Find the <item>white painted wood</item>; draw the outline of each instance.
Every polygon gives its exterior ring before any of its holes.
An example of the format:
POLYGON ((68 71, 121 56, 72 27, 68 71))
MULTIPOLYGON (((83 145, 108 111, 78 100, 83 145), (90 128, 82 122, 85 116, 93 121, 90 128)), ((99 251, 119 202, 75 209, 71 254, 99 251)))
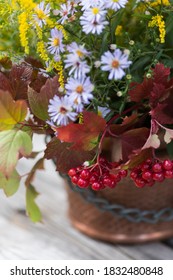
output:
MULTIPOLYGON (((46 161, 46 170, 38 172, 34 181, 34 185, 40 194, 37 200, 43 215, 43 224, 33 224, 25 214, 25 188, 22 181, 19 192, 13 197, 7 199, 1 190, 0 195, 0 206, 1 210, 0 221, 0 259, 6 260, 19 259, 23 260, 26 259, 69 259, 79 259, 83 260, 88 259, 115 259, 173 259, 173 250, 166 246, 160 243, 153 243, 145 245, 127 246, 107 244, 99 241, 93 240, 76 231, 71 225, 67 215, 67 210, 68 204, 65 191, 61 179, 54 170, 54 166, 50 161, 46 161)), ((34 160, 21 160, 18 169, 21 174, 27 173, 33 164, 34 160)), ((43 150, 44 144, 42 138, 35 138, 35 149, 43 150)))

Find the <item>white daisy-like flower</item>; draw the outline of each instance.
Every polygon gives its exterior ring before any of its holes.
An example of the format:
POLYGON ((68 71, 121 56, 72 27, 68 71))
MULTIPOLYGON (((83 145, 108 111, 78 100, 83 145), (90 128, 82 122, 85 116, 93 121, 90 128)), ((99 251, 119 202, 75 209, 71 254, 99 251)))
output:
POLYGON ((73 107, 77 113, 79 113, 83 112, 84 108, 84 105, 82 103, 78 103, 76 99, 73 104, 73 107))
POLYGON ((49 101, 50 103, 48 107, 48 112, 50 117, 50 121, 56 124, 56 125, 65 126, 69 123, 70 119, 72 121, 75 121, 77 117, 78 114, 75 112, 73 112, 73 103, 69 98, 68 96, 58 97, 59 96, 54 96, 54 98, 49 101))
POLYGON ((61 18, 57 21, 62 24, 67 20, 68 20, 68 17, 71 16, 71 8, 72 8, 70 4, 71 3, 66 3, 68 4, 61 4, 60 7, 60 11, 59 9, 58 13, 60 16, 61 18))
POLYGON ((102 20, 102 18, 99 20, 94 20, 93 22, 89 21, 86 17, 82 16, 80 18, 80 24, 82 25, 82 29, 84 33, 89 34, 89 33, 96 34, 100 35, 105 27, 107 24, 108 26, 108 21, 107 21, 103 18, 102 20))
POLYGON ((86 56, 90 55, 90 52, 89 52, 85 49, 83 45, 78 45, 76 42, 72 42, 71 44, 67 46, 67 50, 71 53, 73 53, 79 57, 81 59, 85 58, 83 57, 86 56))
POLYGON ((98 115, 103 117, 104 118, 109 114, 111 110, 106 107, 104 107, 98 106, 98 115))
POLYGON ((52 54, 55 54, 56 56, 60 54, 60 52, 64 52, 64 44, 62 43, 63 35, 62 31, 55 28, 53 29, 51 29, 51 38, 49 38, 49 41, 51 41, 47 44, 51 46, 48 47, 48 51, 52 54))
POLYGON ((93 98, 93 94, 92 93, 94 89, 94 85, 91 82, 89 77, 84 78, 78 79, 70 78, 65 86, 66 90, 66 93, 73 102, 77 102, 79 104, 83 103, 84 104, 89 104, 91 99, 93 98))
POLYGON ((128 1, 129 0, 105 0, 105 7, 109 9, 111 9, 115 11, 120 10, 118 9, 124 8, 126 4, 128 1))
POLYGON ((66 59, 64 60, 65 64, 65 68, 71 68, 69 72, 69 77, 72 74, 74 74, 74 78, 76 79, 79 78, 79 79, 86 76, 86 74, 90 71, 90 67, 88 66, 86 61, 83 60, 83 62, 76 54, 75 56, 72 52, 71 54, 68 54, 66 59))
POLYGON ((81 0, 80 3, 81 1, 80 5, 82 6, 82 10, 86 10, 91 7, 95 6, 102 5, 104 4, 105 0, 81 0))
POLYGON ((129 66, 132 62, 128 60, 128 55, 123 53, 120 49, 116 49, 113 53, 109 51, 106 52, 102 55, 101 60, 102 65, 101 68, 104 71, 109 71, 110 73, 108 77, 108 79, 112 80, 113 79, 118 80, 122 78, 125 74, 124 69, 128 68, 129 66))
POLYGON ((83 14, 83 16, 81 16, 81 20, 86 20, 92 22, 99 22, 100 20, 104 21, 105 20, 105 16, 107 12, 107 10, 105 10, 103 5, 94 5, 96 6, 92 6, 92 7, 87 9, 83 14))
POLYGON ((43 0, 40 4, 35 7, 35 12, 33 16, 33 17, 38 24, 42 29, 43 25, 46 25, 46 20, 50 15, 50 4, 47 4, 46 7, 44 2, 43 0))

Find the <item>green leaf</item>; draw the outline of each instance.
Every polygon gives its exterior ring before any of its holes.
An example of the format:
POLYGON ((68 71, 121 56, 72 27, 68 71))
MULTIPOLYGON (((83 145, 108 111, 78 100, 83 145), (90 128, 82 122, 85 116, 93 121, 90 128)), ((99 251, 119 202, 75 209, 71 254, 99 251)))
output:
POLYGON ((15 167, 19 158, 23 156, 26 157, 30 155, 32 151, 32 143, 31 138, 26 132, 17 130, 13 129, 15 130, 11 130, 5 131, 0 132, 0 153, 1 157, 0 164, 0 170, 4 175, 9 177, 12 174, 15 167))
POLYGON ((14 170, 10 177, 7 179, 4 175, 4 174, 0 172, 0 188, 2 188, 3 189, 5 193, 8 197, 11 196, 16 193, 19 187, 20 179, 20 177, 16 170, 14 170))
POLYGON ((32 111, 35 116, 42 120, 46 120, 49 119, 48 110, 48 106, 50 98, 51 99, 56 95, 58 95, 58 92, 59 84, 57 76, 55 77, 47 80, 45 85, 41 88, 40 92, 36 92, 33 88, 29 87, 28 92, 28 97, 30 106, 32 111))
POLYGON ((27 114, 27 106, 25 101, 24 100, 20 100, 15 102, 12 98, 11 94, 9 92, 0 90, 0 130, 7 130, 12 128, 19 122, 20 122, 24 120, 27 114))
POLYGON ((26 210, 28 215, 33 222, 38 222, 42 220, 42 216, 39 208, 35 202, 35 200, 39 194, 31 184, 26 190, 26 210))

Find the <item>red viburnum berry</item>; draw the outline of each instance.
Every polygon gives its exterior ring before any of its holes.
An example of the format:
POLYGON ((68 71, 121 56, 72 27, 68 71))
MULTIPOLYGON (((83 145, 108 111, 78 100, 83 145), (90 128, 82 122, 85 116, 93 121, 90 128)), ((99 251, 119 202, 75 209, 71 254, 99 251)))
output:
POLYGON ((73 184, 77 184, 79 177, 76 175, 74 175, 71 179, 71 180, 73 184))
POLYGON ((73 168, 68 171, 68 175, 71 177, 77 174, 77 170, 74 168, 73 168))
POLYGON ((81 178, 80 177, 77 183, 77 184, 80 188, 84 188, 88 187, 88 181, 85 180, 81 178))
POLYGON ((90 171, 86 169, 83 169, 80 174, 80 178, 85 179, 89 179, 91 174, 90 175, 90 171))
POLYGON ((165 178, 163 172, 159 172, 157 173, 153 173, 153 180, 160 182, 162 182, 165 178))
POLYGON ((159 163, 155 163, 152 167, 152 169, 155 173, 159 173, 162 172, 163 168, 162 167, 162 163, 158 162, 159 163))
POLYGON ((173 164, 171 160, 164 160, 162 164, 163 168, 166 170, 172 170, 173 168, 173 164))

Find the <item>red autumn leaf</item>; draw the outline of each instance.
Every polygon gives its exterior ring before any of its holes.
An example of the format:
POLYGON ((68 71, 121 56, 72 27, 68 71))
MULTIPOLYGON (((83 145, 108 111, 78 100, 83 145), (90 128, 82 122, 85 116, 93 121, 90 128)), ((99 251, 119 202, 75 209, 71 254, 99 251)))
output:
POLYGON ((154 82, 158 84, 166 84, 168 80, 168 78, 170 74, 170 68, 166 68, 164 65, 165 64, 157 63, 155 67, 153 73, 154 78, 154 82))
POLYGON ((36 117, 40 119, 45 121, 46 120, 49 118, 48 112, 48 108, 49 100, 59 93, 58 91, 59 87, 58 77, 56 76, 53 78, 48 78, 46 82, 41 88, 40 92, 35 91, 33 88, 29 87, 28 90, 28 97, 31 110, 36 117))
POLYGON ((140 84, 134 82, 130 84, 130 89, 129 94, 131 98, 131 101, 137 102, 141 102, 144 98, 145 99, 149 97, 150 90, 151 92, 153 82, 152 79, 149 79, 145 78, 143 82, 140 84))
POLYGON ((110 132, 116 135, 119 135, 123 133, 134 125, 138 119, 138 115, 136 114, 134 114, 129 117, 126 116, 123 120, 124 121, 120 124, 114 124, 110 125, 110 132))
POLYGON ((153 76, 150 78, 145 77, 142 83, 138 84, 139 83, 131 83, 130 88, 129 94, 131 98, 131 101, 137 102, 141 102, 144 99, 150 99, 150 102, 153 103, 158 102, 161 97, 162 99, 164 95, 167 94, 167 89, 171 87, 170 81, 168 80, 170 73, 170 69, 165 67, 163 64, 157 64, 153 70, 153 76))
POLYGON ((13 92, 13 96, 15 100, 22 99, 26 100, 27 98, 27 92, 29 83, 31 79, 32 72, 32 68, 22 64, 23 65, 14 65, 11 70, 9 74, 9 79, 13 92))
POLYGON ((71 149, 88 151, 93 149, 96 145, 98 138, 100 134, 104 130, 106 125, 106 121, 101 117, 92 112, 87 112, 86 110, 83 114, 83 119, 84 123, 83 124, 79 124, 71 123, 69 125, 62 127, 56 129, 58 133, 57 137, 62 141, 69 143, 74 143, 71 147, 71 149))
POLYGON ((134 151, 141 149, 147 140, 149 135, 149 129, 148 129, 144 127, 142 128, 138 128, 127 131, 118 137, 114 142, 114 150, 113 160, 116 161, 123 160, 123 162, 127 162, 134 151), (118 150, 118 154, 117 152, 116 150, 118 150))
POLYGON ((47 147, 45 151, 45 157, 48 159, 53 159, 56 163, 56 170, 62 173, 68 173, 69 169, 74 168, 80 166, 84 162, 88 160, 92 160, 94 157, 95 153, 92 151, 79 151, 81 152, 71 149, 70 148, 70 144, 68 143, 63 143, 59 141, 55 136, 47 145, 47 147))
POLYGON ((137 152, 131 155, 129 163, 127 165, 129 169, 130 169, 134 168, 138 166, 143 162, 149 158, 153 157, 152 156, 152 149, 150 148, 147 149, 139 151, 135 151, 137 152))
POLYGON ((0 90, 7 91, 13 95, 13 90, 10 83, 9 79, 2 73, 0 73, 0 90))

